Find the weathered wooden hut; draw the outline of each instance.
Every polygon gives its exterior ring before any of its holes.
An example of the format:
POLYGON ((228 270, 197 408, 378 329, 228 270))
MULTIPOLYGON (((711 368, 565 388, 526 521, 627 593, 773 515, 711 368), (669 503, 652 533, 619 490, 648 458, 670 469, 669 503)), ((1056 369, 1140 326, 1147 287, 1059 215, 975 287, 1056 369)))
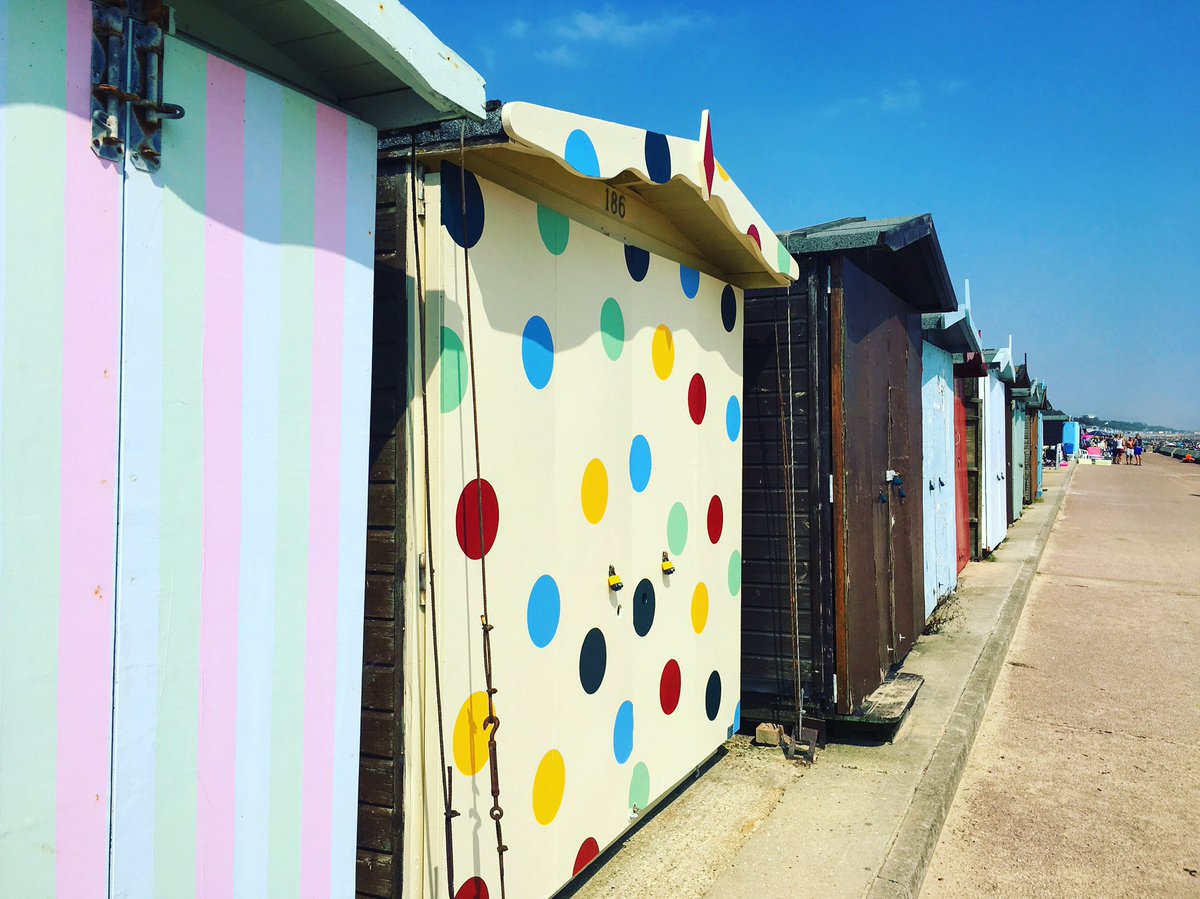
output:
POLYGON ((956 357, 963 360, 980 352, 978 338, 967 311, 963 309, 954 313, 927 313, 922 316, 922 403, 924 522, 924 613, 927 619, 938 603, 955 590, 958 575, 969 556, 969 449, 967 440, 965 406, 956 389, 956 357))
MULTIPOLYGON (((461 896, 506 895, 540 899, 559 890, 715 751, 739 723, 742 565, 743 289, 788 285, 799 268, 715 158, 707 113, 695 139, 679 138, 524 103, 492 103, 485 121, 388 134, 381 142, 380 257, 389 267, 391 334, 376 333, 379 423, 375 463, 384 479, 369 507, 372 525, 368 602, 396 612, 368 622, 370 721, 380 722, 379 751, 404 757, 402 833, 387 809, 372 810, 375 858, 392 868, 403 860, 408 897, 444 897, 448 880, 461 896)), ((364 759, 364 781, 385 785, 364 759)))
POLYGON ((355 890, 376 172, 377 130, 484 112, 483 80, 398 3, 331 0, 121 2, 14 0, 0 5, 0 104, 3 120, 0 339, 0 896, 352 895, 355 890))
POLYGON ((822 716, 851 715, 905 655, 924 625, 924 485, 922 430, 922 313, 953 313, 958 306, 930 215, 873 221, 850 219, 784 233, 781 238, 800 266, 800 277, 791 287, 748 292, 745 335, 746 417, 744 493, 743 708, 755 719, 794 722, 800 706, 822 716))

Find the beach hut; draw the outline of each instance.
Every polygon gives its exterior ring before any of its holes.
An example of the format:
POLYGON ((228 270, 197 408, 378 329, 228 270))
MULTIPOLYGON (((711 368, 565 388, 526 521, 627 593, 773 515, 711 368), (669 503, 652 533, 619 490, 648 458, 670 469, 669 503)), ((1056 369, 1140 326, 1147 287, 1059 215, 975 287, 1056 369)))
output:
POLYGON ((356 890, 356 853, 377 129, 484 113, 483 80, 401 5, 339 0, 260 2, 91 3, 86 0, 13 0, 0 5, 0 106, 3 122, 0 336, 0 896, 269 895, 349 896, 356 890))
POLYGON ((377 646, 367 719, 383 723, 379 746, 406 759, 402 834, 377 810, 372 852, 386 865, 405 864, 406 897, 444 897, 448 880, 460 896, 549 897, 557 892, 695 770, 739 727, 742 564, 743 290, 790 284, 799 267, 715 158, 707 113, 695 139, 675 137, 525 103, 490 103, 486 120, 386 134, 381 141, 381 227, 393 269, 395 337, 375 357, 399 381, 376 439, 397 477, 396 491, 380 489, 377 521, 383 526, 369 596, 397 595, 401 629, 384 616, 368 623, 367 644, 377 646))
POLYGON ((746 396, 743 629, 743 710, 752 719, 794 723, 802 707, 822 716, 853 715, 907 652, 925 622, 924 500, 921 313, 954 313, 958 306, 930 215, 869 221, 858 217, 789 232, 780 237, 800 265, 800 279, 790 287, 747 293, 746 396))
POLYGON ((978 355, 980 349, 977 336, 967 310, 954 313, 927 313, 922 316, 923 345, 922 350, 922 490, 924 494, 924 547, 925 615, 927 619, 938 603, 956 589, 958 575, 969 556, 969 472, 965 406, 956 389, 955 359, 978 355))
POLYGON ((982 401, 980 417, 983 433, 983 461, 982 484, 983 526, 981 530, 980 549, 981 557, 986 556, 996 549, 1005 538, 1008 526, 1011 520, 1009 510, 1013 497, 1009 484, 1012 455, 1011 447, 1012 415, 1008 389, 1014 374, 1010 346, 997 349, 985 349, 983 355, 988 367, 987 376, 980 378, 979 393, 982 401))

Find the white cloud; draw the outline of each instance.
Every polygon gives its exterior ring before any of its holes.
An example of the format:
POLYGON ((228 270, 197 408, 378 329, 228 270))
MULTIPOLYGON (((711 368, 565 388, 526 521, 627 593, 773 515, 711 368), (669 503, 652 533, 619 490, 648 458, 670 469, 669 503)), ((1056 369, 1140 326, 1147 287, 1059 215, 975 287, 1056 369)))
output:
POLYGON ((535 58, 539 61, 563 67, 570 67, 576 65, 579 61, 577 56, 567 47, 561 44, 551 49, 540 51, 534 54, 535 58))
POLYGON ((702 25, 705 19, 689 14, 663 14, 653 18, 633 19, 609 6, 598 12, 577 10, 551 24, 551 31, 557 38, 569 41, 602 43, 630 46, 653 40, 667 39, 702 25))
POLYGON ((879 112, 893 114, 916 111, 923 107, 925 96, 920 84, 916 79, 906 79, 893 87, 885 88, 872 95, 865 95, 840 99, 825 106, 822 111, 827 116, 835 117, 867 112, 879 112))
POLYGON ((507 35, 514 38, 523 38, 529 33, 530 25, 528 21, 521 18, 517 18, 510 23, 505 30, 507 35))
POLYGON ((894 89, 885 89, 879 92, 878 105, 880 110, 889 112, 908 111, 919 109, 923 104, 924 98, 918 82, 914 79, 907 79, 894 89))

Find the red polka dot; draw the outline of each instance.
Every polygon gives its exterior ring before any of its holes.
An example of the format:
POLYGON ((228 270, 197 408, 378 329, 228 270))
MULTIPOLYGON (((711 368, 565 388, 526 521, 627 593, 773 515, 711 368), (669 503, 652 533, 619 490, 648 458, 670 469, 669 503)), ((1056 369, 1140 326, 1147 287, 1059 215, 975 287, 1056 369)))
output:
POLYGON ((688 405, 690 416, 695 424, 700 425, 704 418, 706 407, 706 389, 704 380, 701 374, 695 373, 690 381, 688 391, 688 405))
POLYGON ((480 878, 476 876, 463 883, 455 894, 455 899, 489 899, 489 892, 485 882, 480 878))
POLYGON ((573 876, 578 874, 589 864, 599 856, 599 848, 597 842, 594 838, 589 837, 583 843, 578 851, 573 868, 573 876))
POLYGON ((664 713, 668 715, 672 714, 678 706, 681 687, 681 677, 679 665, 675 660, 671 658, 664 667, 660 679, 660 704, 664 713))
POLYGON ((747 233, 755 242, 761 251, 761 239, 756 225, 752 224, 748 227, 747 233))
POLYGON ((719 496, 714 495, 710 501, 707 514, 707 528, 710 541, 714 544, 718 542, 721 536, 723 528, 723 507, 719 496))
POLYGON ((456 531, 458 542, 464 553, 471 559, 479 559, 492 548, 497 535, 499 516, 498 503, 495 491, 487 480, 478 481, 472 480, 465 487, 459 497, 456 513, 456 531), (481 541, 480 526, 480 506, 482 506, 483 532, 481 541))

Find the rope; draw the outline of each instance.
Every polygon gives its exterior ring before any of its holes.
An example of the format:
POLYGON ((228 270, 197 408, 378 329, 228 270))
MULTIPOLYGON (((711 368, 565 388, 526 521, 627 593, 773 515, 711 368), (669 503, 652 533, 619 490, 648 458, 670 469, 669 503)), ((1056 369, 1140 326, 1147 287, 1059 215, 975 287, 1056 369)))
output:
POLYGON ((426 384, 428 380, 426 306, 422 275, 417 202, 416 146, 414 141, 411 149, 410 178, 412 185, 412 217, 416 289, 419 314, 424 471, 426 548, 428 563, 428 602, 432 633, 436 712, 445 833, 447 884, 449 899, 454 899, 454 861, 452 819, 460 814, 452 808, 452 771, 446 763, 440 666, 440 661, 433 547, 432 502, 430 471, 429 423, 426 384))
POLYGON ((492 803, 490 816, 495 825, 498 867, 501 899, 506 899, 504 857, 507 848, 503 843, 502 822, 504 811, 499 801, 500 791, 496 737, 500 724, 494 705, 494 697, 497 691, 493 682, 491 635, 493 629, 489 617, 482 485, 474 345, 468 240, 466 239, 467 227, 467 207, 465 177, 465 120, 460 125, 460 192, 463 234, 465 295, 468 347, 469 380, 471 399, 476 491, 480 546, 481 587, 483 611, 481 616, 482 638, 488 714, 483 723, 483 728, 488 731, 488 747, 492 803))

